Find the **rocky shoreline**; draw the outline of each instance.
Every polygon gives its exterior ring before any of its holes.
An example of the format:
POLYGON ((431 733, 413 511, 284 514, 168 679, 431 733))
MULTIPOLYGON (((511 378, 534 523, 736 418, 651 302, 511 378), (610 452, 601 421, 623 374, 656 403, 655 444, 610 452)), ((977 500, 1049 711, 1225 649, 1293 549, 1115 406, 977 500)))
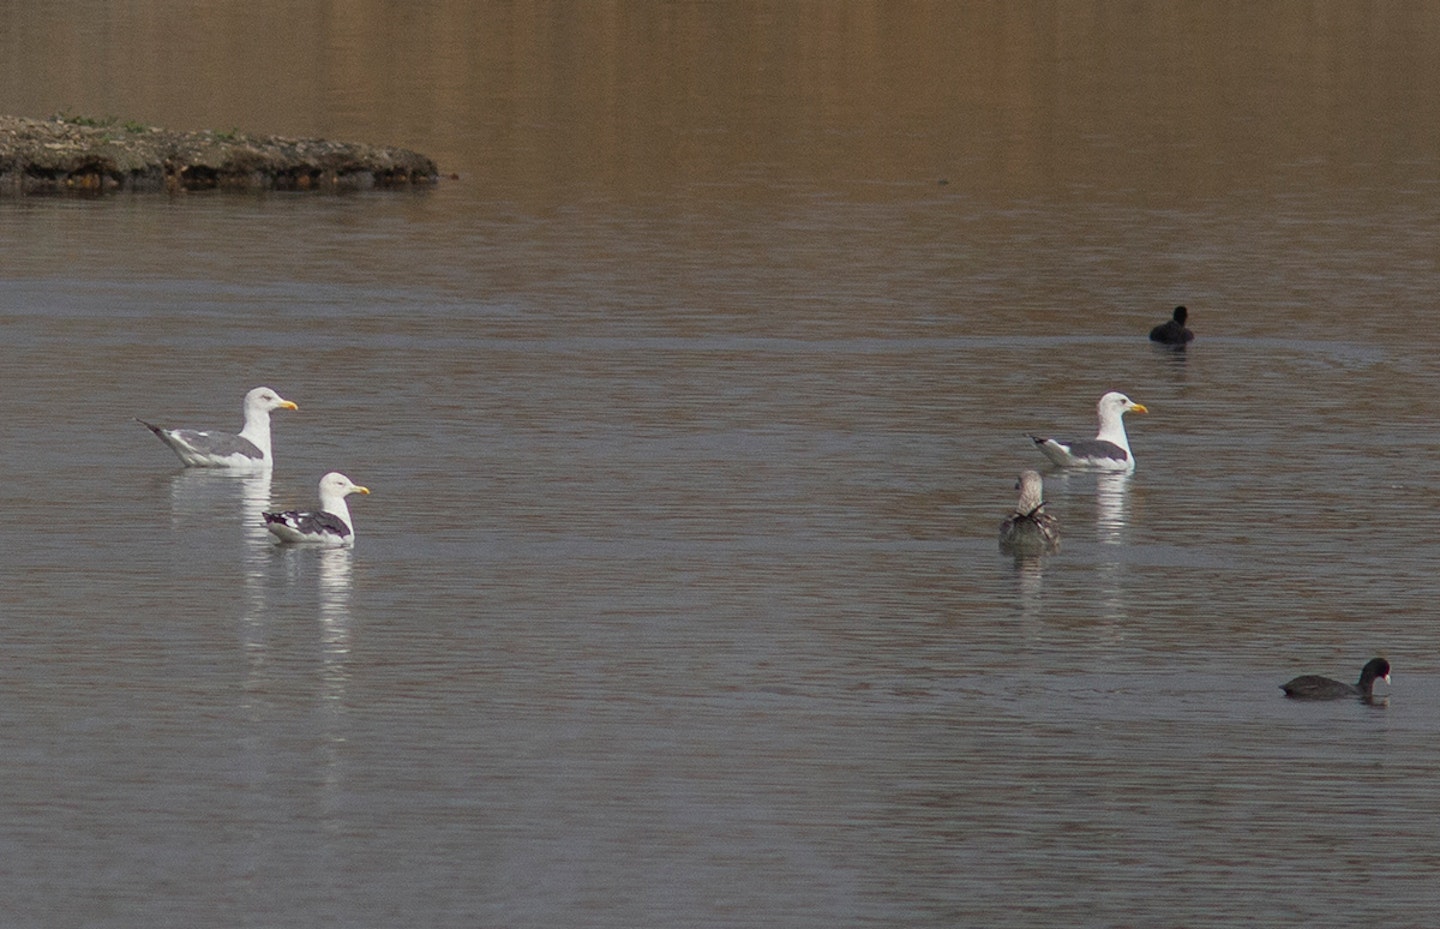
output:
POLYGON ((307 190, 338 191, 429 186, 439 179, 434 160, 408 149, 321 140, 249 135, 238 131, 172 131, 119 120, 61 115, 46 119, 0 116, 0 196, 70 192, 95 194, 116 191, 176 192, 221 189, 250 191, 273 190, 307 190))

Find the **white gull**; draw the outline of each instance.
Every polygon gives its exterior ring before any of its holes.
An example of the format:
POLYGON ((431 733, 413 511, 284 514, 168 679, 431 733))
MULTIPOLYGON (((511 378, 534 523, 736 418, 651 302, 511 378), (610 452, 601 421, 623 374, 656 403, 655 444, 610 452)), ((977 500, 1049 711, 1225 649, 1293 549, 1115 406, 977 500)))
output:
POLYGON ((1122 393, 1111 391, 1103 395, 1098 402, 1099 430, 1094 440, 1060 440, 1029 433, 1030 438, 1047 458, 1061 467, 1130 472, 1135 469, 1135 460, 1130 448, 1122 416, 1127 412, 1148 413, 1147 407, 1132 401, 1122 393))
POLYGON ((355 484, 346 476, 338 472, 329 472, 319 482, 320 509, 315 511, 263 512, 264 527, 284 543, 308 543, 335 546, 353 546, 355 537, 353 526, 345 497, 352 493, 370 494, 369 488, 355 484))
POLYGON ((268 387, 257 387, 247 393, 244 402, 244 425, 238 434, 214 430, 173 429, 157 426, 143 420, 136 420, 148 428, 177 454, 185 466, 248 469, 269 469, 273 464, 270 421, 270 411, 278 409, 297 410, 298 406, 268 387))

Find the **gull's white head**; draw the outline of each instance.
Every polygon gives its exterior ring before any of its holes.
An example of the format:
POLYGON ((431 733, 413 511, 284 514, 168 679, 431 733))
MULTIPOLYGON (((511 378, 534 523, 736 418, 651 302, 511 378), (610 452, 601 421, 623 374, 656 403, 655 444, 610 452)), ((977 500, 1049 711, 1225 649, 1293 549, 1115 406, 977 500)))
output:
POLYGON ((253 412, 269 412, 276 409, 298 410, 298 406, 294 402, 284 399, 271 388, 262 386, 255 388, 248 392, 245 398, 244 405, 247 415, 253 412))
POLYGON ((1098 412, 1102 421, 1111 418, 1117 419, 1127 412, 1134 412, 1142 414, 1148 413, 1148 409, 1144 405, 1134 402, 1121 392, 1111 391, 1102 396, 1097 405, 1098 412))
POLYGON ((369 495, 370 491, 367 487, 355 484, 344 474, 337 472, 329 472, 319 481, 319 489, 322 502, 340 500, 352 493, 358 493, 364 495, 369 495))

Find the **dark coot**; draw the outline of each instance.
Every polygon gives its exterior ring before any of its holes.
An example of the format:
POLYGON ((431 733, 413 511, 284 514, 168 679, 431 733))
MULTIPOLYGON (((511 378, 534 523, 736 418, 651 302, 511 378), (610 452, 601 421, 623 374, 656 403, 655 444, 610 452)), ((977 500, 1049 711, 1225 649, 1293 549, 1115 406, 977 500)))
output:
POLYGON ((1358 683, 1354 685, 1318 675, 1304 675, 1280 685, 1286 696, 1299 699, 1335 699, 1349 697, 1371 697, 1376 679, 1390 683, 1390 665, 1386 659, 1377 657, 1369 661, 1362 670, 1358 683))
POLYGON ((1188 311, 1186 307, 1182 305, 1176 307, 1171 320, 1154 327, 1149 334, 1149 339, 1155 342, 1175 346, 1182 346, 1194 339, 1194 335, 1186 326, 1188 311))

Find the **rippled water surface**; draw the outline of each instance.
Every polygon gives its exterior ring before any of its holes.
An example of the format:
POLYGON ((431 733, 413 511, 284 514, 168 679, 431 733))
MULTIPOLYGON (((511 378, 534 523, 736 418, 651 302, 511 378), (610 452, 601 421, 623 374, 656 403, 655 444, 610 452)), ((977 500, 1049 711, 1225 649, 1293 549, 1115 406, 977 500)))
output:
MULTIPOLYGON (((189 23, 161 36, 73 2, 73 69, 52 71, 54 22, 37 12, 0 28, 14 54, 0 108, 35 115, 67 108, 183 123, 399 142, 433 154, 459 177, 423 194, 0 200, 0 900, 9 926, 1217 926, 1339 921, 1427 925, 1440 853, 1440 664, 1435 657, 1436 295, 1440 156, 1419 129, 1438 72, 1411 43, 1440 24, 1428 5, 1296 4, 1236 23, 1186 5, 1140 4, 1133 22, 1106 24, 1107 5, 1063 4, 1008 19, 977 5, 841 6, 802 20, 777 7, 676 5, 642 14, 587 4, 585 17, 496 6, 484 27, 445 6, 423 9, 420 33, 364 3, 251 87, 246 57, 193 75, 203 93, 174 96, 174 59, 96 63, 85 54, 119 37, 166 49, 214 40, 189 23), (1093 435, 1096 398, 1120 388, 1151 410, 1129 418, 1134 476, 1046 473, 1046 500, 1063 527, 1059 553, 1016 562, 995 545, 1018 469, 1047 465, 1024 434, 1093 435), (238 428, 243 392, 264 382, 300 405, 274 414, 276 469, 262 478, 188 471, 135 420, 238 428), (351 502, 359 541, 352 552, 278 548, 258 525, 262 509, 312 505, 319 476, 335 468, 374 491, 351 502), (1276 685, 1306 671, 1352 679, 1374 653, 1395 667, 1378 703, 1288 703, 1276 685), (1186 302, 1198 340, 1182 354, 1152 348, 1144 333, 1186 302), (345 62, 389 49, 391 81, 363 107, 345 62), (1186 48, 1224 66, 1187 69, 1183 94, 1164 65, 1186 48), (265 91, 291 76, 295 100, 265 91)), ((226 24, 242 50, 266 38, 249 21, 226 24)))

